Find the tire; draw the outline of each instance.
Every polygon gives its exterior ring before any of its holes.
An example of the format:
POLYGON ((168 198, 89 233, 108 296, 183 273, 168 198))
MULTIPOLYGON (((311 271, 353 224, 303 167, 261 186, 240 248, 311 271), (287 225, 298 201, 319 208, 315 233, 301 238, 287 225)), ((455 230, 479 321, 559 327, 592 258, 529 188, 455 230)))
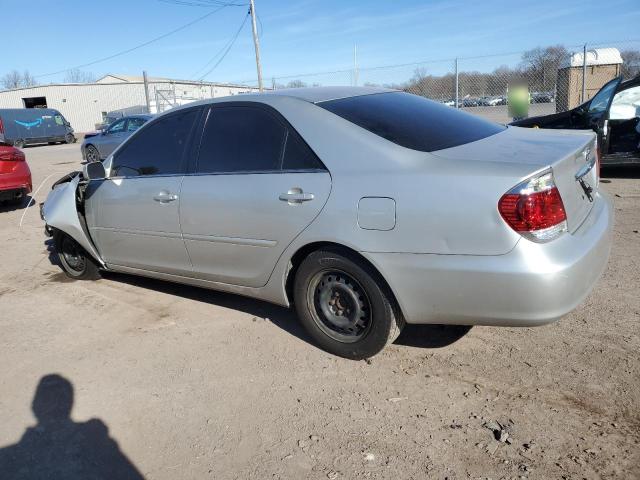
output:
POLYGON ((25 140, 23 139, 18 139, 13 142, 13 146, 20 149, 24 148, 25 144, 25 140))
POLYGON ((87 160, 87 162, 91 163, 100 161, 100 157, 98 149, 94 146, 92 145, 88 145, 85 149, 85 156, 87 160))
POLYGON ((396 339, 404 326, 404 320, 390 291, 375 270, 343 251, 327 249, 314 252, 304 259, 296 274, 294 282, 294 303, 300 321, 319 346, 330 353, 349 359, 360 360, 373 357, 396 339))
POLYGON ((54 236, 54 242, 60 265, 62 269, 68 277, 77 280, 95 280, 100 278, 100 274, 99 267, 90 255, 72 238, 66 234, 58 231, 54 236))
POLYGON ((65 143, 69 144, 77 142, 76 141, 76 139, 74 135, 70 133, 67 133, 64 138, 65 143))

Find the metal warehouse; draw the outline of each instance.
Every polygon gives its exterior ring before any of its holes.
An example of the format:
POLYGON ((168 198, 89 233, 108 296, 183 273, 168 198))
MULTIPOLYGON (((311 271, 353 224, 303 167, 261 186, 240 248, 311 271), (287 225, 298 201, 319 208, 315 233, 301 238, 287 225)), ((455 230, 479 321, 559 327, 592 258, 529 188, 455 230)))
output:
POLYGON ((0 108, 51 108, 59 110, 77 132, 87 132, 95 130, 96 126, 102 123, 106 117, 114 112, 129 113, 141 113, 147 111, 147 104, 151 113, 158 113, 178 105, 182 105, 196 100, 226 96, 257 91, 257 88, 240 85, 210 82, 203 82, 149 77, 146 86, 142 76, 133 76, 109 74, 92 83, 52 84, 0 91, 0 108))

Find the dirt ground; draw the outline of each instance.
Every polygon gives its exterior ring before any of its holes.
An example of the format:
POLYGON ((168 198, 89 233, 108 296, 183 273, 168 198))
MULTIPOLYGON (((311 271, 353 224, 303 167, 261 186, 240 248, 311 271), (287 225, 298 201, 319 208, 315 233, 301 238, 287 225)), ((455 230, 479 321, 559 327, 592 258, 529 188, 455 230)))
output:
MULTIPOLYGON (((0 207, 0 466, 0 478, 34 478, 47 471, 51 478, 107 478, 109 469, 118 468, 120 478, 174 479, 335 479, 512 478, 545 479, 640 478, 640 169, 610 171, 603 188, 614 197, 617 215, 612 256, 604 276, 582 306, 556 324, 536 329, 408 327, 396 344, 370 361, 355 362, 334 357, 314 347, 288 310, 245 298, 111 273, 98 282, 69 282, 52 260, 37 209, 0 207)), ((45 181, 35 200, 42 202, 52 182, 80 164, 78 144, 25 148, 36 186, 45 181)))

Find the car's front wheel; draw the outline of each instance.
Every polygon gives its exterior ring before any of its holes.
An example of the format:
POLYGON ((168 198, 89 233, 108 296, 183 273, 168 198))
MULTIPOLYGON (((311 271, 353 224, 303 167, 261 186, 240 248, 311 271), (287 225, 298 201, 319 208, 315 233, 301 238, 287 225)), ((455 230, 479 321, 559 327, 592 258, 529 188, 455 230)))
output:
POLYGON ((96 147, 92 145, 88 145, 85 150, 86 160, 90 163, 96 162, 100 161, 100 157, 99 152, 96 147))
POLYGON ((54 236, 55 246, 61 267, 67 276, 73 279, 80 280, 94 280, 100 278, 99 268, 94 260, 73 238, 62 232, 57 232, 54 236))
POLYGON ((296 274, 294 288, 294 300, 296 309, 301 322, 309 333, 320 346, 331 353, 350 359, 364 359, 376 355, 387 345, 393 342, 401 332, 404 322, 392 296, 376 272, 366 264, 339 250, 323 250, 311 253, 301 264, 296 274))

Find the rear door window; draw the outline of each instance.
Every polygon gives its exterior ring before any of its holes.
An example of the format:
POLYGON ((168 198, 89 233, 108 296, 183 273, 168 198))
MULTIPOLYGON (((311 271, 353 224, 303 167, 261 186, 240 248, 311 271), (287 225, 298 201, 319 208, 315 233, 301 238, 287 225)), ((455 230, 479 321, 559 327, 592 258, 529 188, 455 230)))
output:
POLYGON ((358 96, 321 102, 317 105, 375 134, 401 146, 420 151, 429 152, 457 146, 479 140, 503 131, 506 127, 427 99, 422 97, 402 92, 391 92, 358 96))
POLYGON ((282 169, 290 171, 303 170, 312 170, 325 169, 324 165, 297 132, 289 128, 286 137, 285 148, 282 165, 282 169))
POLYGON ((182 174, 184 170, 184 163, 183 159, 186 146, 196 118, 199 113, 199 109, 191 109, 177 113, 173 113, 160 119, 131 137, 129 141, 114 158, 112 166, 112 176, 168 175, 182 174))
POLYGON ((271 172, 280 170, 281 162, 286 134, 286 127, 271 114, 264 109, 248 106, 211 107, 205 126, 201 143, 197 167, 197 173, 271 172))

